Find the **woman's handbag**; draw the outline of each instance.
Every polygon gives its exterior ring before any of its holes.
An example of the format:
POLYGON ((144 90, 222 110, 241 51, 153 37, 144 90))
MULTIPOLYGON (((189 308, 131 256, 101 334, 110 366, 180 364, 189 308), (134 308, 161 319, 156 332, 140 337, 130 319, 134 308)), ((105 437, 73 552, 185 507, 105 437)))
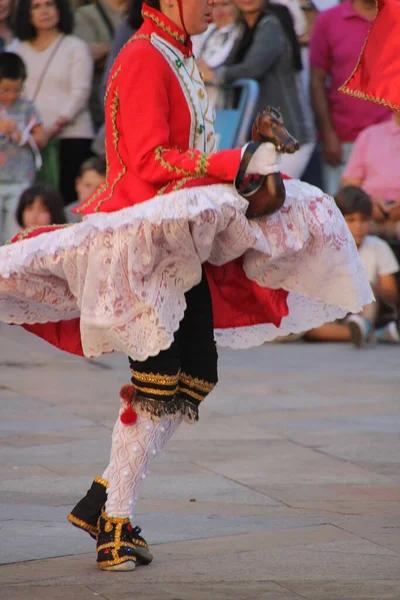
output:
POLYGON ((45 148, 41 150, 42 160, 42 165, 36 176, 36 180, 39 182, 46 183, 52 186, 53 188, 58 189, 60 172, 59 157, 59 141, 56 137, 50 140, 45 148))
MULTIPOLYGON (((59 157, 59 140, 55 138, 51 138, 46 147, 41 150, 42 165, 36 176, 36 180, 40 182, 49 184, 56 189, 58 189, 60 172, 59 157)), ((45 65, 39 78, 32 99, 31 97, 32 102, 35 102, 43 83, 46 74, 52 61, 58 50, 65 36, 63 34, 59 39, 45 65)))

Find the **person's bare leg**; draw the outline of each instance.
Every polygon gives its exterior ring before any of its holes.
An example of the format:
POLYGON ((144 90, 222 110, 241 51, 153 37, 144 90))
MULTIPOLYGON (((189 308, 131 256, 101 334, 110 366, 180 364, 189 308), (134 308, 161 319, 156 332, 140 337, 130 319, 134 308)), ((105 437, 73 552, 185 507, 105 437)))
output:
POLYGON ((350 341, 350 333, 348 328, 346 325, 339 323, 327 323, 317 328, 315 328, 307 332, 305 339, 309 341, 330 342, 346 342, 350 341))

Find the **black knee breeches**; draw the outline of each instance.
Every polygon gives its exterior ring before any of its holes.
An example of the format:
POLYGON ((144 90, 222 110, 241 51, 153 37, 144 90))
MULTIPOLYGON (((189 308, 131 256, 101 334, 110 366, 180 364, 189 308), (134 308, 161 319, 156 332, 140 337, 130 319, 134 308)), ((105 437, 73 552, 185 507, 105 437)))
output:
POLYGON ((211 296, 206 276, 203 270, 202 281, 185 295, 187 307, 179 328, 169 349, 162 351, 155 357, 151 357, 142 362, 129 359, 132 375, 132 383, 137 392, 138 399, 146 400, 146 411, 154 407, 154 414, 160 415, 183 411, 188 417, 188 410, 195 420, 199 404, 213 388, 217 382, 217 353, 213 330, 213 322, 211 296))

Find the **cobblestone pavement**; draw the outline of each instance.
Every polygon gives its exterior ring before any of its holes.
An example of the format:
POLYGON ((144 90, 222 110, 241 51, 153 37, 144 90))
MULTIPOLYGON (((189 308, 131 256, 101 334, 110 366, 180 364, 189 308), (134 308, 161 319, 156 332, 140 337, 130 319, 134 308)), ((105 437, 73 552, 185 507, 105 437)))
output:
POLYGON ((14 600, 184 600, 400 600, 400 351, 397 347, 378 346, 359 351, 344 345, 271 344, 247 351, 221 351, 220 374, 221 383, 203 407, 200 423, 193 428, 184 424, 153 464, 137 507, 137 521, 154 550, 154 563, 130 573, 103 573, 96 568, 94 541, 68 524, 66 514, 107 464, 111 431, 118 409, 119 386, 128 382, 129 370, 124 357, 118 354, 92 361, 62 354, 19 328, 0 326, 0 451, 0 599, 14 600))

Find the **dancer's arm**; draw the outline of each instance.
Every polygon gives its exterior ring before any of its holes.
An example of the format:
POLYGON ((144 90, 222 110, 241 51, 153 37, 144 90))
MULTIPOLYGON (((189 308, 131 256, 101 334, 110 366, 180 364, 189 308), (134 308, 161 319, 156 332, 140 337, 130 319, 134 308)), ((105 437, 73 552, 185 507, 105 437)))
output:
POLYGON ((176 77, 163 56, 155 49, 144 43, 139 47, 140 41, 135 49, 134 60, 125 62, 118 76, 117 86, 111 90, 107 102, 107 110, 117 110, 116 117, 117 128, 123 131, 131 169, 139 174, 141 178, 159 185, 187 178, 199 178, 206 177, 217 178, 221 181, 232 182, 236 175, 241 159, 241 149, 225 150, 210 154, 191 149, 186 151, 171 146, 169 118, 171 102, 182 102, 182 111, 188 111, 181 94, 175 98, 171 94, 171 79, 176 77))

